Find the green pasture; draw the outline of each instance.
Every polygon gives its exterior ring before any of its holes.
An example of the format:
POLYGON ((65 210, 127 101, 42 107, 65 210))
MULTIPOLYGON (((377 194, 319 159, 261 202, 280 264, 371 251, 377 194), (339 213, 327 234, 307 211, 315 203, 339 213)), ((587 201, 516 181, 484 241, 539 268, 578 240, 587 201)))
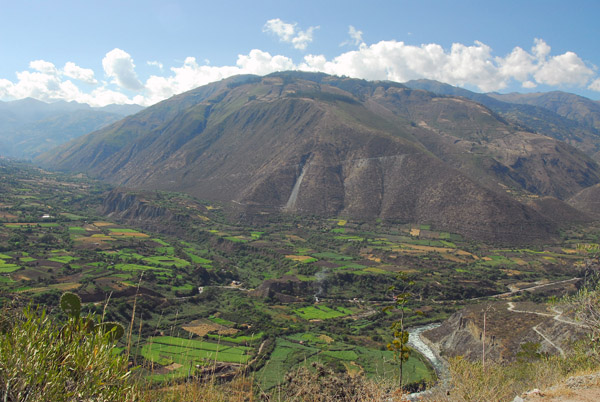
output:
POLYGON ((152 238, 151 240, 163 246, 170 246, 170 244, 160 239, 156 238, 152 238))
POLYGON ((21 268, 19 265, 13 264, 8 264, 0 260, 0 273, 11 273, 20 269, 21 268))
POLYGON ((235 323, 231 321, 220 318, 220 317, 211 316, 207 318, 217 324, 223 325, 224 326, 231 327, 235 325, 235 323))
POLYGON ((229 346, 210 342, 168 336, 152 337, 142 346, 141 355, 148 360, 163 365, 168 365, 172 363, 177 363, 186 369, 180 373, 175 371, 170 374, 175 377, 182 375, 186 375, 189 367, 193 367, 197 365, 205 365, 216 361, 243 364, 247 362, 251 357, 250 353, 252 348, 241 346, 229 346))
POLYGON ((355 263, 350 263, 346 264, 335 269, 338 270, 362 270, 368 267, 366 266, 361 264, 355 263))
POLYGON ((137 230, 125 228, 108 228, 109 233, 110 232, 127 233, 141 233, 137 230))
MULTIPOLYGON (((326 342, 320 342, 321 338, 313 334, 305 333, 277 339, 276 347, 272 353, 270 359, 258 373, 256 377, 264 389, 270 389, 280 384, 284 378, 285 374, 296 369, 302 365, 306 365, 309 369, 312 362, 319 362, 326 365, 331 364, 335 366, 341 364, 347 367, 351 366, 363 371, 368 376, 397 380, 399 373, 399 367, 394 358, 393 352, 379 350, 337 342, 330 344, 326 342), (313 340, 303 344, 298 341, 305 341, 307 337, 313 340)), ((433 375, 427 366, 415 353, 404 364, 404 371, 403 375, 405 383, 423 380, 429 381, 433 379, 433 375)))
POLYGON ((66 255, 64 256, 57 256, 50 258, 48 258, 48 261, 59 262, 57 263, 67 264, 73 261, 79 259, 76 257, 66 255))
POLYGON ((184 284, 186 285, 178 286, 174 286, 171 288, 175 291, 184 292, 188 292, 194 289, 195 287, 194 285, 190 284, 184 284))
POLYGON ((241 345, 253 345, 261 341, 264 335, 263 331, 253 335, 242 335, 235 337, 227 336, 223 336, 216 334, 208 334, 208 338, 217 340, 221 342, 227 342, 236 344, 241 345))
POLYGON ((189 266, 190 264, 189 262, 179 258, 171 256, 154 256, 152 257, 145 257, 141 260, 147 263, 159 265, 164 266, 171 266, 173 265, 179 268, 189 266))
POLYGON ((233 242, 244 243, 248 242, 248 239, 245 238, 240 236, 225 236, 224 239, 228 240, 233 242))
POLYGON ((286 373, 320 351, 318 348, 302 345, 279 338, 276 340, 276 346, 271 354, 270 358, 262 369, 257 373, 256 378, 264 389, 268 390, 280 384, 286 373))
POLYGON ((184 249, 184 250, 186 254, 194 264, 208 265, 212 265, 212 260, 206 259, 194 254, 195 250, 193 249, 187 248, 189 249, 184 249))
POLYGON ((170 274, 170 273, 169 269, 150 266, 136 264, 120 263, 119 264, 115 264, 115 269, 123 271, 144 271, 149 270, 165 272, 170 274))
POLYGON ((359 236, 353 235, 340 235, 338 236, 334 236, 335 239, 340 240, 353 241, 357 241, 359 242, 364 241, 364 238, 359 236))
POLYGON ((302 318, 306 320, 311 320, 315 319, 322 320, 341 317, 352 314, 350 310, 340 307, 333 309, 323 305, 316 306, 310 306, 297 309, 292 311, 297 315, 302 318))
POLYGON ((170 246, 165 246, 161 247, 158 247, 155 249, 156 253, 162 254, 164 255, 173 256, 174 254, 174 247, 170 246))
POLYGON ((332 252, 321 252, 319 253, 315 253, 311 255, 315 257, 321 259, 333 260, 338 261, 353 260, 353 257, 336 253, 332 252))

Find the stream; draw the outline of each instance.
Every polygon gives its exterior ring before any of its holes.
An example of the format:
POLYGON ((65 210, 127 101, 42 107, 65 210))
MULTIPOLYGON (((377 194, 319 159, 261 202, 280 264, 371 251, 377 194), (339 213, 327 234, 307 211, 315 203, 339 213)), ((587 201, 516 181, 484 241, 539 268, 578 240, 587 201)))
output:
MULTIPOLYGON (((434 369, 438 378, 438 383, 434 386, 446 385, 449 379, 449 371, 446 362, 439 356, 438 352, 433 349, 429 346, 429 342, 423 340, 421 334, 425 331, 438 327, 441 323, 434 323, 427 325, 410 329, 409 330, 409 338, 408 345, 426 358, 434 369)), ((420 396, 426 395, 432 391, 429 389, 424 391, 419 392, 408 395, 408 400, 413 400, 420 396)))

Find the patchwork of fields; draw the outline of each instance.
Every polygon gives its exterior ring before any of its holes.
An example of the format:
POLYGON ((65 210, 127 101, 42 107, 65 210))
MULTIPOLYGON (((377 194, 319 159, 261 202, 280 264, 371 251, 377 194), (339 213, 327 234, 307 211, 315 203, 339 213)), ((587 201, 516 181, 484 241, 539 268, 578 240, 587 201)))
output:
MULTIPOLYGON (((135 227, 133 222, 112 222, 96 214, 105 186, 83 179, 54 175, 36 170, 15 168, 11 180, 0 183, 0 296, 56 305, 60 292, 71 290, 81 295, 89 311, 132 326, 133 359, 155 380, 199 375, 217 364, 232 370, 249 364, 265 389, 278 385, 286 372, 317 360, 337 370, 394 378, 399 370, 392 353, 384 349, 391 336, 388 326, 397 316, 381 309, 394 301, 389 287, 398 283, 400 273, 415 282, 407 309, 407 325, 420 325, 445 318, 468 299, 494 295, 548 281, 572 278, 584 262, 586 245, 598 244, 598 231, 594 228, 576 228, 564 232, 563 243, 539 248, 501 248, 464 241, 460 236, 423 225, 356 222, 348 219, 320 220, 316 218, 276 216, 256 227, 229 223, 219 205, 197 201, 181 194, 145 194, 147 199, 184 217, 164 224, 178 228, 177 238, 135 227), (136 303, 136 317, 131 316, 136 303)), ((405 366, 406 381, 432 380, 431 370, 414 354, 405 366)))

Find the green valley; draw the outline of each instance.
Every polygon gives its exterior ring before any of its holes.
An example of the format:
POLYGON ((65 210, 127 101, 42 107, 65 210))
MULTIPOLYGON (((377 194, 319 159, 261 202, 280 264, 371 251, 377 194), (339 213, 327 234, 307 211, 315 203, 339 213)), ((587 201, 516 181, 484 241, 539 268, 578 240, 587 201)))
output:
MULTIPOLYGON (((584 266, 586 245, 598 243, 598 228, 577 225, 563 231, 561 240, 552 244, 523 247, 488 245, 428 225, 375 220, 333 219, 273 213, 253 222, 233 218, 220 203, 201 201, 185 194, 157 192, 123 192, 83 177, 51 173, 27 165, 0 161, 0 287, 3 301, 15 300, 24 305, 32 301, 54 308, 62 291, 79 293, 88 310, 130 326, 131 360, 141 368, 137 373, 155 381, 214 373, 217 366, 221 377, 228 378, 243 369, 251 371, 266 391, 282 382, 285 373, 312 362, 324 363, 332 369, 394 379, 398 375, 397 364, 385 345, 392 339, 388 328, 398 313, 383 313, 381 309, 394 302, 388 288, 396 284, 400 273, 414 282, 406 322, 409 327, 440 321, 471 301, 503 294, 520 294, 521 299, 540 300, 557 292, 552 283, 577 278, 584 266), (110 202, 118 196, 133 198, 125 209, 110 202)), ((414 352, 404 369, 405 383, 430 382, 436 377, 426 360, 414 352)))

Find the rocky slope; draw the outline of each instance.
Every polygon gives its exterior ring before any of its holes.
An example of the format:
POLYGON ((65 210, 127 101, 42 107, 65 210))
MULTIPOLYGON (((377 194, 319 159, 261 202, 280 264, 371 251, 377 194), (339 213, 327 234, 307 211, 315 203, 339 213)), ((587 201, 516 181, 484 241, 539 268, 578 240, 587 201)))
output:
POLYGON ((579 149, 596 160, 600 162, 600 108, 598 103, 585 98, 570 94, 559 92, 554 92, 546 94, 514 94, 502 95, 493 93, 487 94, 476 93, 460 88, 430 80, 416 80, 405 83, 411 88, 427 90, 438 94, 464 97, 482 104, 509 121, 540 133, 565 142, 579 149))
POLYGON ((598 184, 584 189, 575 195, 571 197, 568 201, 569 204, 578 210, 586 212, 589 215, 600 219, 600 184, 598 184))
POLYGON ((373 82, 305 73, 278 73, 265 77, 241 76, 214 83, 174 97, 101 130, 67 144, 57 151, 43 155, 39 160, 48 166, 59 169, 84 172, 117 184, 135 188, 182 191, 201 198, 230 202, 252 211, 272 212, 279 211, 371 219, 379 218, 409 222, 427 223, 471 237, 494 241, 518 242, 552 238, 560 222, 527 205, 533 195, 555 197, 557 212, 566 209, 580 220, 588 219, 560 201, 600 182, 600 168, 593 160, 566 144, 512 125, 482 105, 462 98, 448 97, 387 82, 373 82))
POLYGON ((447 357, 462 356, 471 360, 481 360, 483 352, 483 343, 485 339, 486 359, 499 362, 514 360, 522 349, 523 344, 530 343, 539 345, 538 353, 563 354, 572 341, 583 336, 584 332, 583 328, 559 310, 552 310, 543 305, 531 303, 512 303, 501 301, 492 303, 469 306, 454 314, 440 326, 422 334, 437 346, 443 356, 447 357), (485 316, 485 338, 484 336, 484 314, 485 316))

